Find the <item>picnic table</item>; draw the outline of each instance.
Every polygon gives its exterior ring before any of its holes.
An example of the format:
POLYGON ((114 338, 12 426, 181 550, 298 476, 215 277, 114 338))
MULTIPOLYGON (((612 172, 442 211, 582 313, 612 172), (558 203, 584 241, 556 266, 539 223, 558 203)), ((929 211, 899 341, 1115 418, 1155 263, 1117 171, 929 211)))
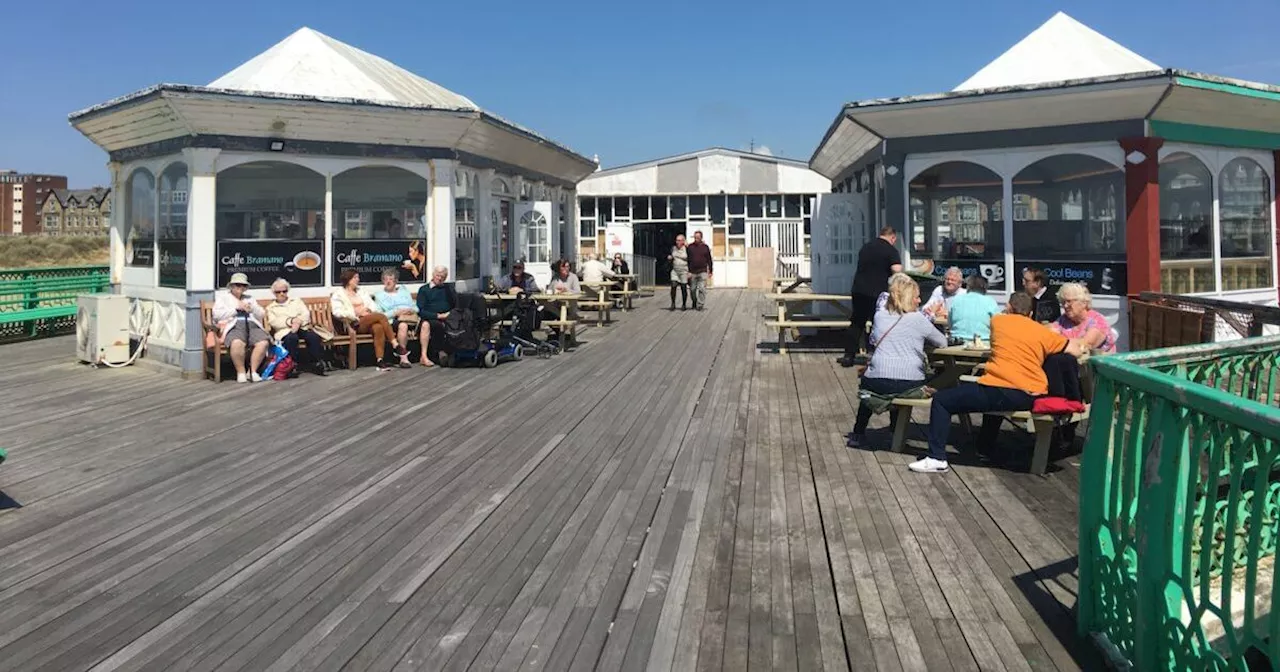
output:
MULTIPOLYGON (((541 324, 567 329, 571 339, 576 340, 576 328, 579 321, 570 317, 570 312, 585 296, 580 293, 535 293, 527 296, 536 303, 555 303, 559 305, 559 314, 557 320, 544 320, 541 324)), ((495 294, 491 293, 483 295, 487 302, 503 302, 516 300, 520 294, 503 293, 495 294)))
POLYGON ((792 293, 802 285, 809 285, 811 288, 811 278, 807 277, 792 277, 776 276, 771 279, 771 293, 792 293))
POLYGON ((610 295, 614 285, 614 281, 582 281, 579 285, 593 291, 596 295, 594 299, 588 297, 578 303, 580 307, 596 311, 597 319, 597 326, 603 326, 605 321, 611 321, 610 313, 613 306, 613 300, 610 295))
POLYGON ((615 274, 614 278, 622 282, 622 290, 613 290, 612 295, 620 297, 621 306, 624 311, 630 311, 632 307, 632 299, 639 291, 632 286, 637 278, 635 274, 615 274))
POLYGON ((839 295, 784 292, 768 294, 767 298, 775 302, 777 306, 776 319, 765 322, 768 328, 778 328, 778 353, 787 354, 786 339, 787 330, 797 331, 801 328, 831 328, 847 329, 852 325, 851 298, 847 295, 839 295), (795 304, 813 304, 815 303, 833 306, 838 310, 838 315, 832 316, 809 313, 791 313, 791 306, 795 304))

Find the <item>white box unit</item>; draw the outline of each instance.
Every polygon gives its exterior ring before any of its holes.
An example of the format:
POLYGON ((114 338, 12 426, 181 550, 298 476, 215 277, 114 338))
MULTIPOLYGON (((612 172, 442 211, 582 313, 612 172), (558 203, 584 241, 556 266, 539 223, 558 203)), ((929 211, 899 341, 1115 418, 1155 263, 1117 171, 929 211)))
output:
POLYGON ((76 323, 77 341, 77 356, 80 361, 96 364, 103 363, 125 363, 130 357, 130 300, 127 296, 106 294, 79 295, 76 323))

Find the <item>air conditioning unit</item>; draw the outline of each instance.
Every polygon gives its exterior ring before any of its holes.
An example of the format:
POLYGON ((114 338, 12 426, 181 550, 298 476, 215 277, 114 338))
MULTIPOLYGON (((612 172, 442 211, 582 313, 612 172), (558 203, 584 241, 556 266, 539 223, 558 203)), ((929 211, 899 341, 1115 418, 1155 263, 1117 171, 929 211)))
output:
POLYGON ((131 303, 129 297, 109 294, 79 295, 76 323, 78 360, 96 365, 103 363, 121 364, 127 362, 130 356, 130 311, 131 303))

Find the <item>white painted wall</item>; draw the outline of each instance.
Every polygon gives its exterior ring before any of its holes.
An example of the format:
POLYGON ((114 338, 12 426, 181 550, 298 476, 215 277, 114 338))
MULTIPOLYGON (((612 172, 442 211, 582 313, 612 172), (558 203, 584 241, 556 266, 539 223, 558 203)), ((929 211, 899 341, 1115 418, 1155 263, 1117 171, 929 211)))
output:
POLYGON ((645 195, 657 193, 657 166, 650 167, 619 173, 588 177, 577 185, 578 196, 604 195, 645 195))
POLYGON ((729 194, 738 193, 740 189, 740 169, 741 163, 739 157, 726 155, 707 155, 699 158, 698 172, 699 192, 705 194, 717 194, 723 192, 729 194))
POLYGON ((827 193, 831 191, 831 180, 809 169, 779 164, 778 169, 779 188, 782 193, 827 193))

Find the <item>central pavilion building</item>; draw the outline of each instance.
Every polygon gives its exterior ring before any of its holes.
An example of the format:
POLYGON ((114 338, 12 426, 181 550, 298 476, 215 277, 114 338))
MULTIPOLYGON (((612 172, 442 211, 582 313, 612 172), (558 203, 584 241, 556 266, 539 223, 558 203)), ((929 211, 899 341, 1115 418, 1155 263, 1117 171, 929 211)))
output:
POLYGON ((149 357, 198 374, 203 356, 199 306, 235 272, 247 273, 259 298, 275 277, 286 277, 300 296, 329 294, 343 269, 356 269, 365 283, 376 282, 383 268, 398 267, 403 281, 415 289, 437 264, 446 266, 461 289, 480 290, 518 258, 528 259, 530 270, 544 281, 550 277, 549 262, 575 249, 575 185, 597 167, 592 160, 478 107, 473 101, 375 56, 305 27, 207 86, 160 84, 71 115, 71 124, 109 154, 115 207, 111 219, 111 278, 120 293, 133 298, 133 333, 150 332, 149 357))
POLYGON ((1095 295, 1095 304, 1126 336, 1126 298, 1147 291, 1205 295, 1255 303, 1276 304, 1275 182, 1280 146, 1280 88, 1178 70, 1163 69, 1060 12, 950 93, 851 102, 840 111, 812 157, 810 167, 833 180, 833 192, 847 194, 852 206, 814 226, 813 257, 815 281, 826 277, 824 291, 847 291, 856 233, 888 224, 898 227, 905 260, 915 269, 941 273, 951 265, 987 276, 996 294, 1017 291, 1024 267, 1044 268, 1052 285, 1073 281, 1085 283, 1095 295))

